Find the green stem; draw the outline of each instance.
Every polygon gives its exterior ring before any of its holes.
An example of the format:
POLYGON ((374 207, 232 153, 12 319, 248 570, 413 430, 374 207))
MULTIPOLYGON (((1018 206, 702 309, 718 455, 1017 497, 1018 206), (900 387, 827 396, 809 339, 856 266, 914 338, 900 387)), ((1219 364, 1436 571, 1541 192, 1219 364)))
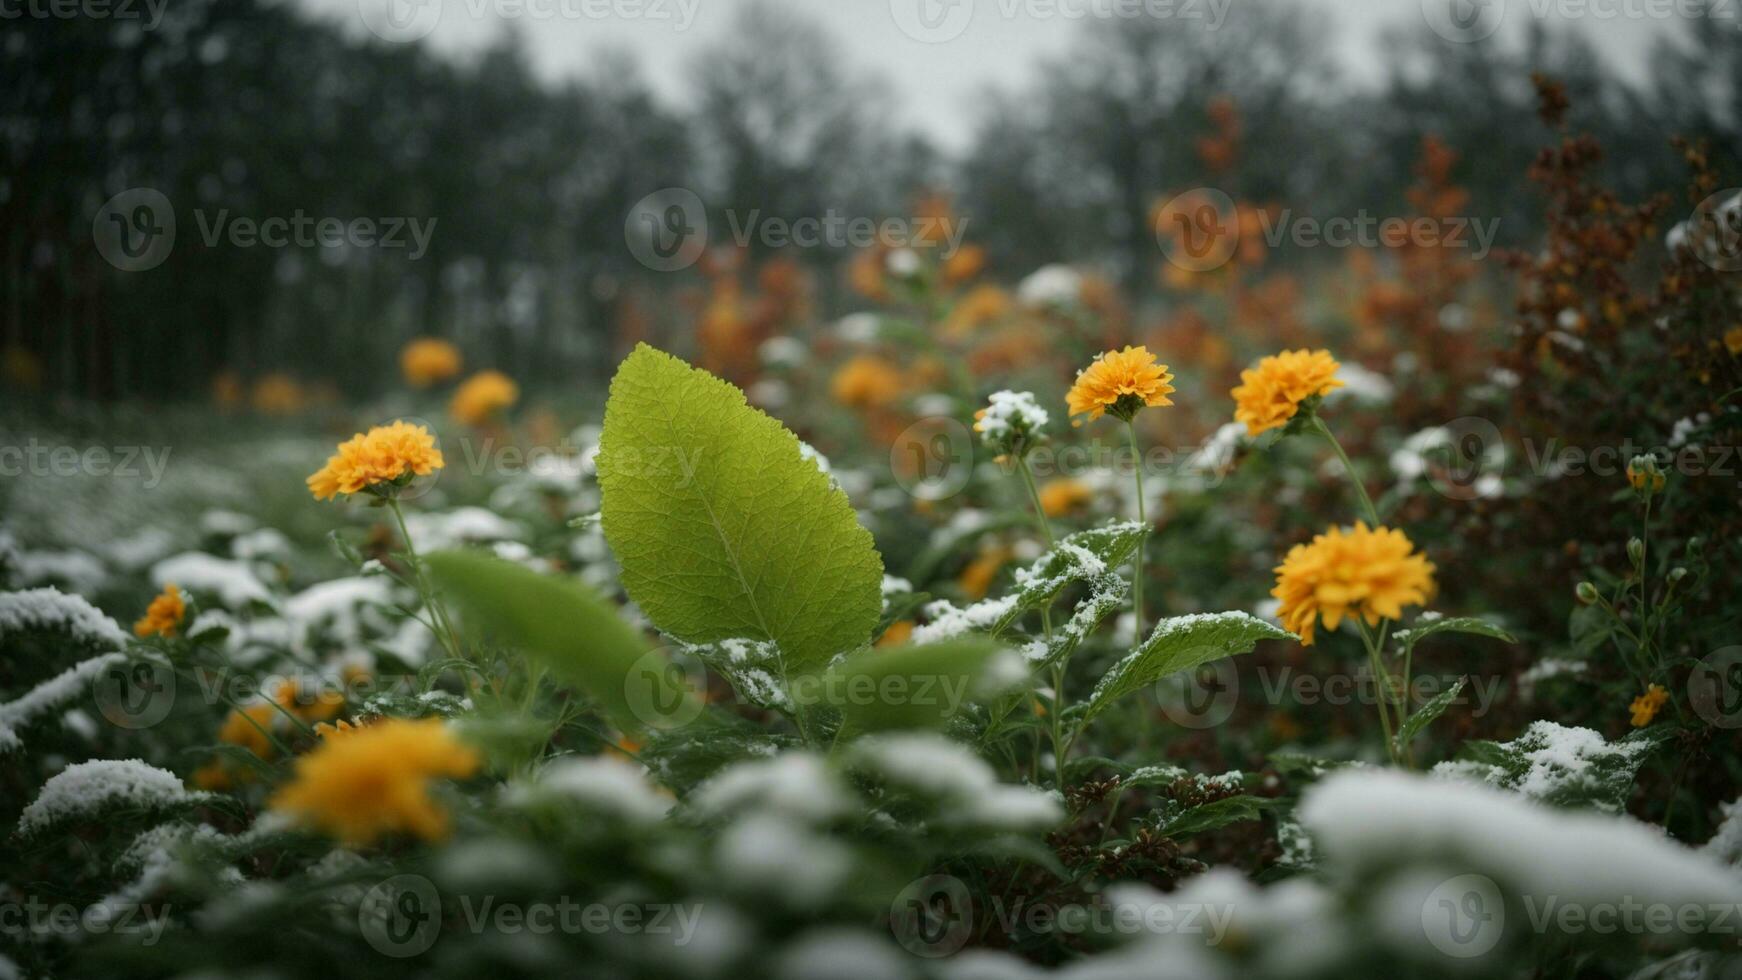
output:
POLYGON ((1375 506, 1348 455, 1322 418, 1314 414, 1312 423, 1328 442, 1345 469, 1357 493, 1364 512, 1371 526, 1378 527, 1381 523, 1375 506))
POLYGON ((1134 624, 1133 637, 1140 641, 1143 634, 1144 614, 1143 586, 1144 582, 1144 554, 1149 528, 1146 516, 1142 458, 1139 449, 1133 417, 1126 419, 1129 442, 1133 454, 1138 520, 1143 529, 1133 556, 1133 604, 1134 624))
POLYGON ((1388 676, 1385 671, 1380 654, 1374 644, 1372 636, 1366 624, 1357 618, 1356 624, 1366 650, 1377 687, 1377 700, 1388 756, 1394 766, 1401 765, 1390 713, 1388 676))
POLYGON ((417 589, 425 605, 430 611, 432 621, 439 625, 440 629, 431 628, 453 658, 464 659, 460 652, 452 626, 442 606, 436 601, 423 564, 410 534, 398 499, 389 498, 386 503, 388 508, 393 514, 405 545, 407 558, 412 567, 417 589))
MULTIPOLYGON (((1047 543, 1049 550, 1055 546, 1056 542, 1045 513, 1032 472, 1026 461, 1025 455, 1018 453, 1017 457, 1018 469, 1022 477, 1033 507, 1037 524, 1047 543)), ((1050 617, 1050 602, 1041 611, 1044 632, 1050 645, 1053 633, 1050 617)))

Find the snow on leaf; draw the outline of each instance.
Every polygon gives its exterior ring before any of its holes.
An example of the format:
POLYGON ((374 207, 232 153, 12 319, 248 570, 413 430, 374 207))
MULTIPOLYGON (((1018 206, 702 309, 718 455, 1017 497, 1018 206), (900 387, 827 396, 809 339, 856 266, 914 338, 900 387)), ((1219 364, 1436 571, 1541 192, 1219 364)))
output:
POLYGON ((1616 814, 1623 808, 1639 769, 1658 743, 1659 735, 1650 730, 1632 733, 1615 743, 1606 742, 1599 733, 1585 728, 1563 726, 1550 721, 1534 721, 1520 737, 1511 742, 1472 741, 1465 744, 1460 759, 1435 766, 1434 776, 1468 779, 1514 791, 1558 807, 1589 807, 1616 814))
POLYGON ((1260 639, 1294 639, 1293 634, 1240 611, 1206 614, 1194 614, 1162 620, 1139 648, 1110 669, 1097 685, 1090 699, 1086 714, 1092 717, 1114 701, 1172 674, 1232 655, 1250 652, 1260 639))
POLYGON ((11 634, 32 631, 63 631, 93 649, 107 651, 125 647, 128 641, 127 635, 115 621, 104 614, 81 596, 65 594, 52 586, 15 592, 0 593, 0 641, 11 634))
POLYGON ((74 764, 49 779, 33 802, 26 807, 20 817, 17 831, 27 838, 51 826, 71 821, 96 818, 113 809, 167 810, 198 803, 208 798, 211 794, 189 791, 173 773, 147 764, 138 759, 97 760, 74 764))

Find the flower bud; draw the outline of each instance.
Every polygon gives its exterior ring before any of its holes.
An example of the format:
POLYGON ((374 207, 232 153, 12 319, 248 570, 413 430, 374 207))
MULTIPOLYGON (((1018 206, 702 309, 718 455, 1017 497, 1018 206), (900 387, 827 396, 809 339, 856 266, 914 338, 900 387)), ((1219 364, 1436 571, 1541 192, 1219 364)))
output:
POLYGON ((1668 576, 1668 580, 1671 585, 1679 584, 1682 580, 1686 578, 1688 571, 1685 567, 1677 566, 1671 570, 1668 576))
POLYGON ((1639 537, 1633 537, 1628 542, 1626 548, 1628 557, 1633 566, 1638 567, 1642 566, 1645 555, 1645 544, 1639 537))
POLYGON ((1576 594, 1579 601, 1585 604, 1595 604, 1599 599, 1599 594, 1594 584, 1588 581, 1579 582, 1576 588, 1576 594))

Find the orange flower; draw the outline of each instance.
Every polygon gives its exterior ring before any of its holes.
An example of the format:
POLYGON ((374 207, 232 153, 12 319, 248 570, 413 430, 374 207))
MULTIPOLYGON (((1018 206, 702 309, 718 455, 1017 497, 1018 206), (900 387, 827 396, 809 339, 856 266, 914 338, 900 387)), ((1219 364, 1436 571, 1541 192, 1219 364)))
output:
POLYGON ((185 598, 174 583, 166 583, 162 593, 152 599, 145 614, 133 626, 134 633, 141 638, 153 636, 173 637, 186 614, 185 598))
POLYGON ((429 781, 437 777, 465 778, 475 773, 481 761, 476 751, 459 742, 441 719, 408 720, 385 719, 336 738, 326 738, 312 751, 296 760, 293 778, 269 800, 272 810, 288 813, 300 823, 354 845, 368 845, 385 834, 407 833, 425 840, 439 840, 447 835, 447 815, 428 796, 429 781))
POLYGON ((958 577, 957 583, 964 595, 971 599, 978 600, 986 596, 998 573, 1011 557, 1011 552, 1004 548, 992 548, 982 552, 965 567, 958 577))
POLYGON ((908 642, 915 628, 915 623, 910 620, 901 620, 892 623, 877 640, 875 646, 880 647, 890 647, 899 646, 908 642))
POLYGON ((456 390, 450 405, 450 412, 455 419, 465 425, 480 426, 515 404, 519 396, 518 385, 499 371, 487 370, 474 375, 468 379, 456 390))
POLYGON ((1067 405, 1072 416, 1087 415, 1091 421, 1109 413, 1122 420, 1128 420, 1143 407, 1166 406, 1174 404, 1167 396, 1176 390, 1171 384, 1173 377, 1166 364, 1158 364, 1146 347, 1127 347, 1120 351, 1108 351, 1099 356, 1090 366, 1079 373, 1073 386, 1067 394, 1067 405))
POLYGON ((952 286, 959 285, 972 279, 982 271, 986 263, 985 249, 977 245, 963 245, 943 261, 942 274, 945 284, 952 286))
POLYGON ((347 495, 366 490, 377 495, 385 495, 408 482, 412 475, 423 476, 446 465, 441 452, 435 447, 433 435, 424 427, 403 421, 397 421, 389 425, 373 428, 366 434, 359 434, 339 445, 337 453, 330 458, 322 469, 308 477, 306 483, 316 499, 330 499, 341 494, 347 495))
POLYGON ((1651 684, 1645 693, 1632 701, 1630 706, 1632 727, 1641 728, 1651 723, 1661 708, 1668 700, 1668 693, 1661 685, 1651 684))
POLYGON ((1001 319, 1008 315, 1013 305, 1009 295, 997 286, 981 285, 969 291, 954 307, 942 322, 942 334, 951 339, 959 339, 1001 319))
POLYGON ((448 341, 438 338, 424 337, 412 340, 401 350, 400 361, 402 373, 407 383, 414 387, 423 388, 458 376, 462 366, 462 357, 457 347, 448 341))
POLYGON ((269 415, 291 415, 302 411, 308 401, 301 386, 293 379, 283 373, 272 373, 261 378, 255 383, 251 396, 252 407, 258 412, 269 415))
POLYGON ((1336 630, 1344 618, 1358 617, 1372 627, 1384 619, 1399 619, 1405 605, 1421 605, 1434 593, 1434 565, 1421 555, 1403 532, 1358 522, 1350 533, 1335 527, 1315 537, 1310 544, 1295 545, 1276 569, 1277 582, 1270 595, 1280 600, 1279 617, 1285 627, 1301 637, 1303 645, 1313 645, 1315 625, 1321 618, 1328 629, 1336 630))
POLYGON ((1235 419, 1246 424, 1248 436, 1256 436, 1271 429, 1280 427, 1296 416, 1302 403, 1310 398, 1323 395, 1344 385, 1334 377, 1341 365, 1326 351, 1289 351, 1263 358, 1255 368, 1241 373, 1242 384, 1231 391, 1236 403, 1235 419))
POLYGON ((1730 328, 1724 335, 1723 341, 1728 352, 1733 356, 1742 356, 1742 324, 1730 328))
POLYGON ((1094 490, 1082 481, 1067 478, 1050 481, 1038 491, 1042 509, 1047 517, 1060 517, 1087 506, 1094 498, 1094 490))
POLYGON ((846 362, 835 374, 831 383, 832 394, 836 401, 847 407, 859 409, 879 408, 889 404, 899 397, 904 386, 902 375, 895 365, 882 358, 872 355, 859 355, 846 362))

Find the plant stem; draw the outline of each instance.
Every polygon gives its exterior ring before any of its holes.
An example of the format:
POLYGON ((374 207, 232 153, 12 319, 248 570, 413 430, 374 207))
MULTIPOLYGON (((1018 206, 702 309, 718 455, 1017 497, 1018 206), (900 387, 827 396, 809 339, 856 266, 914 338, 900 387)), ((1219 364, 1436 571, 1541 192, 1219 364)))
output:
POLYGON ((1345 451, 1322 418, 1314 414, 1313 423, 1317 430, 1327 440, 1346 471, 1357 492, 1362 507, 1371 526, 1376 527, 1380 526, 1380 520, 1375 506, 1358 474, 1345 451))
MULTIPOLYGON (((1019 453, 1016 458, 1019 470, 1033 506, 1037 524, 1050 549, 1054 547, 1056 542, 1045 513, 1032 472, 1026 461, 1025 455, 1019 453)), ((1050 644, 1052 637, 1052 626, 1050 618, 1050 602, 1041 611, 1044 632, 1050 644)))
POLYGON ((453 628, 442 606, 436 601, 423 564, 410 534, 400 505, 397 499, 388 498, 387 508, 393 513, 406 548, 406 556, 412 567, 417 589, 425 605, 430 610, 431 620, 441 628, 432 630, 454 659, 464 659, 459 650, 453 628))
POLYGON ((1143 592, 1144 570, 1144 554, 1149 528, 1146 516, 1142 461, 1133 418, 1127 418, 1126 422, 1130 446, 1133 454, 1138 520, 1143 529, 1133 556, 1133 610, 1134 620, 1133 637, 1139 641, 1143 634, 1144 609, 1143 592))
POLYGON ((1379 650, 1375 647, 1371 633, 1365 623, 1357 619, 1356 624, 1369 658, 1370 667, 1374 674, 1377 687, 1378 705, 1388 756, 1394 766, 1401 765, 1388 703, 1389 699, 1389 681, 1383 665, 1379 650))

